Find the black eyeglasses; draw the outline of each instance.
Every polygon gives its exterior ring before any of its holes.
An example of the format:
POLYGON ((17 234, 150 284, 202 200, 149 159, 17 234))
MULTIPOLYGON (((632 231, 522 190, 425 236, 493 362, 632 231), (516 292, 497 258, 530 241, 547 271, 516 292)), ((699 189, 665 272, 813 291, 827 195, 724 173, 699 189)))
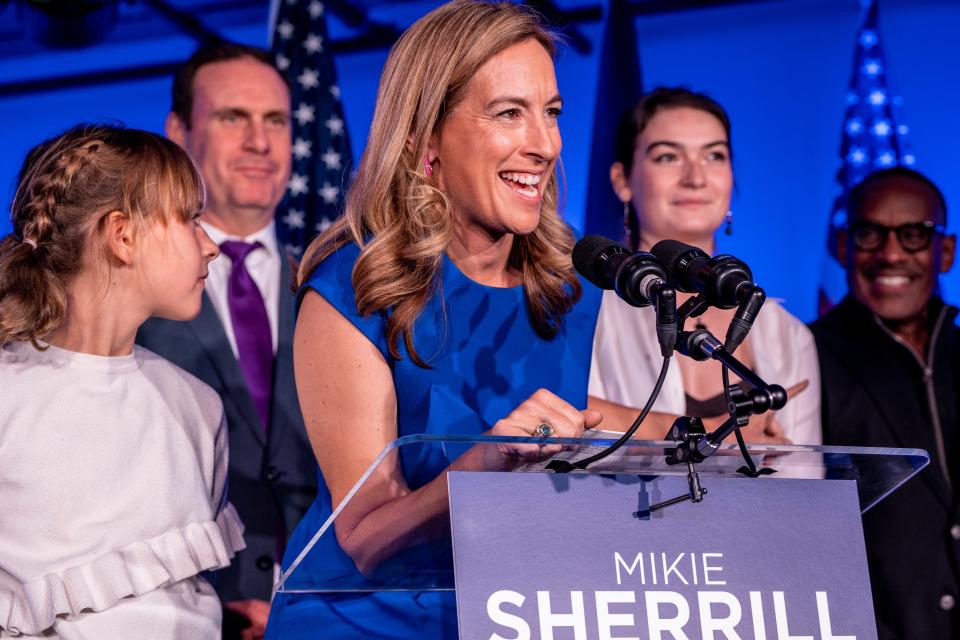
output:
POLYGON ((850 225, 849 230, 854 246, 860 251, 877 251, 885 244, 890 232, 894 232, 902 248, 906 251, 912 253, 922 251, 929 247, 934 235, 942 235, 945 230, 944 226, 930 221, 914 222, 892 227, 869 221, 860 220, 850 225))

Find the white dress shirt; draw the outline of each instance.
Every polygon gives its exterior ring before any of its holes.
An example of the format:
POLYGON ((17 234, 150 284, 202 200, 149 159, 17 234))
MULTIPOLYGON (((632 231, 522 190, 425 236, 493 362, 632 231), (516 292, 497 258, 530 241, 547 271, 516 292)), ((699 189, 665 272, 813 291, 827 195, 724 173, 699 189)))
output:
MULTIPOLYGON (((278 323, 281 263, 282 258, 276 236, 275 224, 272 220, 269 224, 256 233, 243 237, 229 235, 207 222, 200 223, 213 241, 218 245, 227 240, 237 240, 249 243, 259 242, 263 246, 250 252, 245 260, 245 266, 258 288, 264 301, 270 326, 273 352, 276 354, 278 342, 278 323)), ((209 273, 206 283, 206 292, 220 318, 227 337, 235 356, 239 359, 239 354, 228 303, 228 282, 233 263, 228 256, 222 254, 209 264, 209 273)))

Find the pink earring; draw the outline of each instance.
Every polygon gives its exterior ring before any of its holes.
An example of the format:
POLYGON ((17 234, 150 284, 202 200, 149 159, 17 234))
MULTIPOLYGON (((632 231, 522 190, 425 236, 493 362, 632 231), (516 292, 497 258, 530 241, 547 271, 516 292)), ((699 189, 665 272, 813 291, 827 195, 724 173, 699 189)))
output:
POLYGON ((429 161, 427 156, 425 154, 424 159, 425 170, 427 178, 430 178, 432 175, 432 167, 429 161))

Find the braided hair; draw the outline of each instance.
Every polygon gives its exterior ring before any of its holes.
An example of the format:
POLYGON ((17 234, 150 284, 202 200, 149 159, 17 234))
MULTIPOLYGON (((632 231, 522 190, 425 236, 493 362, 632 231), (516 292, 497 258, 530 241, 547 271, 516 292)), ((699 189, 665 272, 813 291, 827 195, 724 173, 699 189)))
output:
POLYGON ((191 159, 176 144, 156 134, 111 125, 81 124, 32 148, 21 167, 11 211, 13 233, 0 241, 0 344, 8 340, 30 341, 40 349, 39 341, 59 327, 67 316, 67 285, 91 258, 111 267, 111 258, 102 241, 103 224, 110 213, 117 210, 130 217, 139 228, 157 218, 164 222, 172 217, 188 221, 203 204, 203 183, 191 159))

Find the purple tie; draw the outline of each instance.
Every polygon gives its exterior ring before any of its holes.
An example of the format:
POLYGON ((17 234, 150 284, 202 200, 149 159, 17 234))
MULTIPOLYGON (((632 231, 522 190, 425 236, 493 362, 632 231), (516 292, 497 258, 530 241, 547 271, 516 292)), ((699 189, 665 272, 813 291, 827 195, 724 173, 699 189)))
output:
POLYGON ((239 356, 239 363, 259 416, 266 430, 269 424, 273 361, 272 335, 265 305, 260 291, 244 264, 246 258, 254 249, 263 248, 263 244, 228 240, 220 244, 220 249, 232 262, 228 285, 228 304, 239 356))

